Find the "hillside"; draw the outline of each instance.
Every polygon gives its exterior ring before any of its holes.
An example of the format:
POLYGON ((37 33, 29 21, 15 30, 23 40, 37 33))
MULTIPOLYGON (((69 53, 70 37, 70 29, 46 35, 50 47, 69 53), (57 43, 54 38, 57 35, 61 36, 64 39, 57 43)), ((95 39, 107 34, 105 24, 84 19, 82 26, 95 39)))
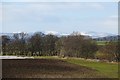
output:
POLYGON ((118 41, 116 40, 120 39, 120 35, 115 35, 117 36, 108 36, 104 37, 94 38, 94 40, 99 41, 118 41))

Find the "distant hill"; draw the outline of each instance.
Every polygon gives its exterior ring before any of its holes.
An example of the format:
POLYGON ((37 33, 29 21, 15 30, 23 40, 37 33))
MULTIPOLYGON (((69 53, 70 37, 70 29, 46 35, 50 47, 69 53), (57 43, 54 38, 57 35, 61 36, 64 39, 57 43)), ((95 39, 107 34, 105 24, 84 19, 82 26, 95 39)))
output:
MULTIPOLYGON (((119 36, 114 34, 108 33, 92 32, 93 31, 89 32, 77 32, 77 34, 80 34, 85 36, 89 36, 95 40, 98 41, 114 41, 118 40, 118 36, 120 39, 120 34, 119 36)), ((48 34, 52 34, 58 36, 66 36, 71 34, 61 33, 53 31, 48 31, 46 32, 42 32, 47 35, 48 34)), ((2 35, 7 35, 11 37, 16 33, 0 33, 0 37, 2 35)), ((26 33, 30 36, 31 36, 35 33, 26 33)))
POLYGON ((108 36, 104 37, 94 38, 94 40, 99 41, 118 41, 116 40, 120 39, 120 35, 115 35, 117 36, 108 36))
POLYGON ((13 33, 0 33, 0 37, 2 35, 13 36, 13 33))

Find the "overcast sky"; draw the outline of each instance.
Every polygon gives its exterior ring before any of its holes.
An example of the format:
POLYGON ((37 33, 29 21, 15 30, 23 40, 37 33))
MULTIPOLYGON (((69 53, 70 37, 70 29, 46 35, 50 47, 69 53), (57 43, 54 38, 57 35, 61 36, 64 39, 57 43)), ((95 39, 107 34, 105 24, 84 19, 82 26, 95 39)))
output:
MULTIPOLYGON (((97 32, 114 33, 116 34, 118 31, 118 3, 116 2, 75 2, 35 2, 37 3, 29 2, 14 2, 16 0, 11 0, 12 2, 5 2, 1 4, 0 5, 0 10, 1 10, 0 14, 2 15, 2 19, 0 19, 0 23, 2 23, 2 32, 16 32, 23 31, 27 32, 46 31, 51 31, 63 33, 72 33, 73 31, 88 32, 93 31, 97 32)), ((9 0, 5 0, 7 1, 9 0)))

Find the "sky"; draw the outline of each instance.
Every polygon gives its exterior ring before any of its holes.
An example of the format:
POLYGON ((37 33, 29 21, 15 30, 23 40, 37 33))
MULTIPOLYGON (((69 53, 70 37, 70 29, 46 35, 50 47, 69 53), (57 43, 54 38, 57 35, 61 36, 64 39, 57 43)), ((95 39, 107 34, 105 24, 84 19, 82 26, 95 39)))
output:
POLYGON ((4 1, 4 0, 2 1, 4 2, 0 3, 0 16, 1 14, 2 18, 0 18, 0 23, 2 27, 2 28, 0 31, 1 32, 5 33, 18 32, 23 32, 21 31, 28 32, 33 32, 42 31, 51 32, 68 33, 72 33, 73 31, 86 32, 94 31, 95 32, 101 32, 117 34, 118 32, 118 3, 116 2, 69 2, 66 0, 66 2, 48 2, 45 0, 47 2, 33 2, 30 0, 31 2, 28 2, 28 0, 24 0, 25 2, 20 2, 16 0, 16 3, 15 0, 8 0, 4 1))

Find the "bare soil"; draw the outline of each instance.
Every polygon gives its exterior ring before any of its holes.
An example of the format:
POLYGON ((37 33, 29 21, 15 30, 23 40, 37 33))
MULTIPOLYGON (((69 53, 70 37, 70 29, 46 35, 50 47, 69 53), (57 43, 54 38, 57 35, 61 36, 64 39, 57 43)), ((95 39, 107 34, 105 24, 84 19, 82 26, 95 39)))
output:
POLYGON ((73 64, 69 63, 68 62, 56 59, 6 59, 2 60, 2 74, 3 78, 97 78, 106 77, 104 76, 97 71, 93 69, 86 67, 73 64))

